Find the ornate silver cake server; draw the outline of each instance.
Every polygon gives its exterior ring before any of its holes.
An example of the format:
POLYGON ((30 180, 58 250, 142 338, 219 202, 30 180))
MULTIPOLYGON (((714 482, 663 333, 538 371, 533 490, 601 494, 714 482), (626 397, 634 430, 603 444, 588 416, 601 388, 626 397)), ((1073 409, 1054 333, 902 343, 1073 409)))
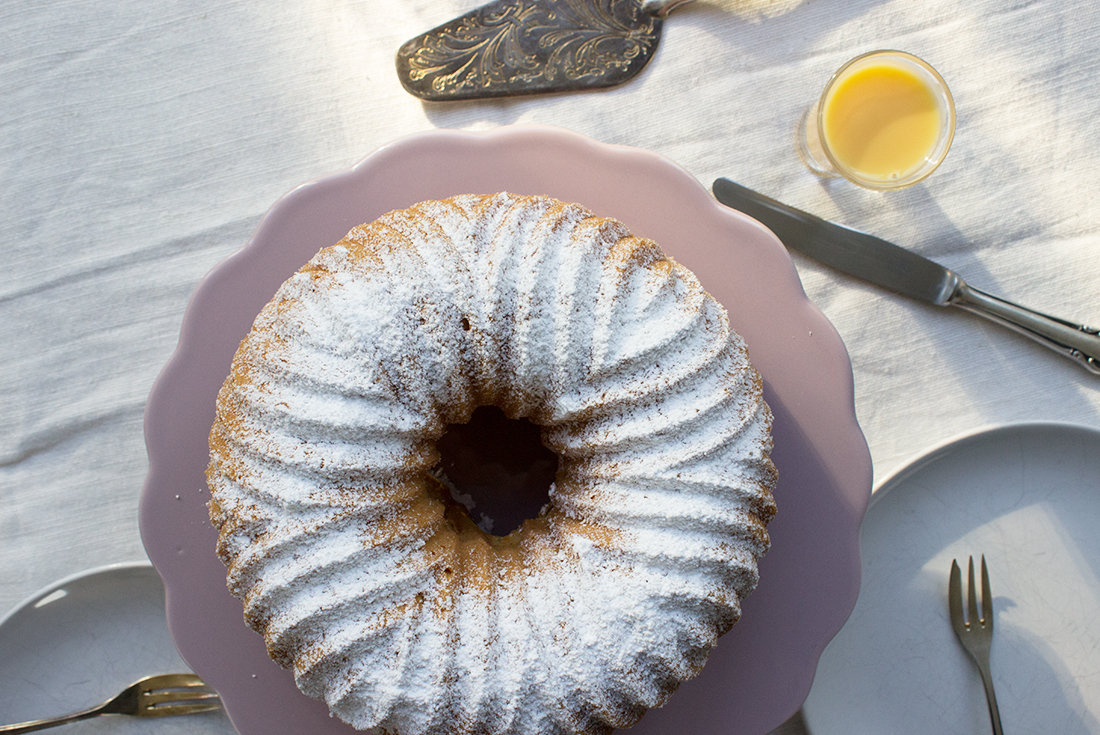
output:
POLYGON ((407 91, 426 100, 460 100, 603 88, 618 85, 637 75, 649 62, 659 42, 664 17, 675 8, 693 0, 495 0, 407 42, 398 51, 396 61, 398 77, 407 91))

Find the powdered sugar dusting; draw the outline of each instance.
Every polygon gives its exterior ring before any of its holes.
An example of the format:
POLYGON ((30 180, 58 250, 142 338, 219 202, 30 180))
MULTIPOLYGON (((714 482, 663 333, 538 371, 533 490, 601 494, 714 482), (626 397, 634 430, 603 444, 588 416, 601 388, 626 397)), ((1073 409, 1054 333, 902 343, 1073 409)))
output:
POLYGON ((775 473, 769 459, 771 414, 762 399, 760 380, 723 310, 688 271, 615 220, 598 217, 577 204, 503 194, 425 202, 353 229, 341 243, 322 251, 282 286, 242 344, 221 394, 211 437, 211 510, 230 587, 276 660, 293 669, 299 687, 356 728, 399 733, 602 733, 631 724, 700 670, 716 641, 740 616, 740 601, 757 583, 757 560, 766 550, 775 473), (430 472, 439 459, 434 444, 449 424, 465 422, 479 405, 493 405, 543 426, 543 442, 560 455, 559 473, 541 514, 504 539, 485 534, 430 472))

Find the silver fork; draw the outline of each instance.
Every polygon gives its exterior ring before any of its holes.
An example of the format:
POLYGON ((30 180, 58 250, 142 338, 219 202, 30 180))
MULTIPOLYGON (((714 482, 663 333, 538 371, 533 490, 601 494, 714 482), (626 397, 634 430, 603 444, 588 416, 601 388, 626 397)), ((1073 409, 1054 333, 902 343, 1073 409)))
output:
POLYGON ((949 580, 949 608, 952 625, 959 640, 979 669, 985 689, 994 735, 1002 735, 1002 728, 990 668, 990 651, 993 632, 993 604, 986 562, 983 554, 981 560, 982 609, 980 618, 976 599, 975 576, 973 556, 969 558, 967 604, 968 617, 964 619, 961 585, 961 571, 957 561, 953 560, 949 580))
POLYGON ((97 706, 69 715, 9 725, 0 725, 0 734, 26 733, 102 715, 126 715, 142 717, 157 717, 197 713, 218 709, 221 705, 218 695, 195 674, 165 674, 146 677, 129 686, 113 698, 97 706))

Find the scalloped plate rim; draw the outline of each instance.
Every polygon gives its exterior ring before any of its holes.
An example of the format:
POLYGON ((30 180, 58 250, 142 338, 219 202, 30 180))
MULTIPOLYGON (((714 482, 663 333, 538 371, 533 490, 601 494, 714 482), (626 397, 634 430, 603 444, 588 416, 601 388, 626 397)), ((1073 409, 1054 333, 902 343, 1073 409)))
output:
MULTIPOLYGON (((292 210, 342 186, 354 186, 394 158, 400 160, 419 147, 470 148, 499 151, 500 146, 584 148, 609 165, 624 164, 644 169, 718 225, 738 229, 771 249, 761 253, 789 293, 790 305, 818 337, 806 342, 806 347, 831 360, 831 388, 837 394, 823 398, 839 407, 840 434, 847 436, 844 456, 817 458, 847 468, 829 471, 829 479, 845 478, 845 486, 837 488, 837 503, 847 525, 837 546, 849 572, 847 588, 838 591, 831 611, 832 617, 817 639, 807 643, 803 656, 804 671, 783 684, 776 696, 784 701, 765 715, 752 715, 777 725, 796 710, 809 691, 818 657, 852 611, 859 589, 859 527, 871 496, 871 462, 865 439, 855 417, 851 363, 839 335, 821 311, 807 298, 789 255, 773 234, 758 222, 717 202, 689 172, 659 154, 623 145, 598 142, 574 132, 552 126, 519 124, 479 131, 437 130, 417 133, 383 145, 350 168, 299 185, 283 196, 265 213, 246 245, 210 271, 197 288, 185 312, 179 344, 154 384, 147 406, 145 430, 150 466, 140 505, 141 532, 148 553, 165 582, 170 629, 184 659, 197 670, 203 669, 202 655, 181 634, 182 616, 172 614, 188 581, 179 581, 181 567, 174 564, 156 531, 166 528, 155 514, 168 500, 156 487, 174 467, 163 451, 173 428, 159 412, 189 376, 179 374, 195 362, 196 341, 207 333, 207 300, 223 296, 240 269, 269 248, 272 229, 292 210)), ((229 704, 230 714, 242 724, 248 719, 244 708, 229 704)), ((745 611, 750 612, 756 595, 745 600, 745 611)), ((639 731, 654 718, 647 716, 634 730, 639 731)), ((677 694, 665 709, 673 708, 681 694, 677 694)), ((412 198, 407 205, 434 196, 412 198)), ((776 371, 796 368, 779 365, 776 371)), ((675 248, 668 248, 673 257, 678 257, 675 248)), ((179 547, 176 555, 190 551, 179 547)), ((761 368, 767 384, 770 376, 761 368)))

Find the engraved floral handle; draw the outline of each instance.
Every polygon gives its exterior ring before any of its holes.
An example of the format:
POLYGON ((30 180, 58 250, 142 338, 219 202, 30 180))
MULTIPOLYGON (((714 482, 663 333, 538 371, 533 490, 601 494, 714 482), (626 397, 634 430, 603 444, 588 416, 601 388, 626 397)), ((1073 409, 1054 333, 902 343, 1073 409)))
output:
POLYGON ((641 0, 641 6, 643 11, 651 16, 659 18, 665 18, 673 10, 680 6, 693 1, 694 0, 641 0))
POLYGON ((1100 375, 1100 330, 1032 310, 986 293, 968 285, 956 276, 957 280, 946 303, 966 310, 1004 326, 1076 361, 1091 373, 1100 375))
POLYGON ((395 57, 397 76, 407 91, 425 100, 456 100, 606 88, 620 84, 635 76, 649 62, 658 43, 665 14, 690 0, 494 0, 402 44, 395 57))

